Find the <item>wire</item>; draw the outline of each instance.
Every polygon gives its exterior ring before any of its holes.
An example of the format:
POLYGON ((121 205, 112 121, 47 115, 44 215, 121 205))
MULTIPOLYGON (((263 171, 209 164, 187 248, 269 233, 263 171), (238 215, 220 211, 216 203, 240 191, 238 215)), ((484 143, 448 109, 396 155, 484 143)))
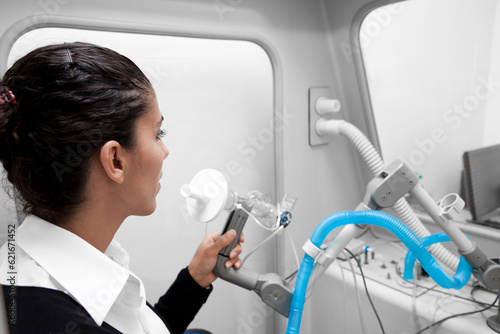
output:
POLYGON ((285 228, 282 226, 281 226, 276 230, 260 243, 251 250, 246 256, 241 259, 241 265, 243 265, 246 260, 259 248, 269 241, 274 237, 282 230, 285 228))
POLYGON ((296 263, 297 267, 297 273, 300 267, 300 263, 296 247, 294 242, 290 231, 288 230, 287 229, 285 233, 288 235, 292 248, 296 263))
MULTIPOLYGON (((486 292, 492 293, 491 291, 484 289, 476 282, 474 286, 472 288, 470 292, 470 293, 472 300, 470 301, 473 301, 480 305, 484 307, 489 305, 491 305, 477 300, 474 296, 474 292, 477 290, 481 289, 484 291, 488 291, 486 292)), ((498 308, 495 304, 494 308, 498 308)))
POLYGON ((496 297, 494 301, 488 306, 482 309, 470 312, 468 312, 452 315, 435 322, 428 326, 422 329, 414 334, 418 334, 422 333, 428 329, 439 324, 440 324, 445 321, 456 317, 469 315, 486 311, 493 307, 496 303, 498 301, 500 294, 500 290, 499 293, 496 297))
POLYGON ((298 255, 296 247, 291 234, 290 230, 286 229, 285 230, 284 234, 288 235, 293 252, 295 261, 296 261, 296 267, 297 269, 285 278, 284 277, 284 281, 291 281, 298 273, 300 266, 299 258, 298 255))
POLYGON ((379 323, 381 329, 383 334, 385 334, 385 331, 380 318, 372 300, 369 294, 365 278, 365 276, 361 267, 361 264, 351 251, 346 248, 344 248, 356 261, 360 270, 364 285, 366 293, 366 294, 374 312, 379 323))
MULTIPOLYGON (((407 282, 415 285, 420 288, 425 289, 425 291, 416 297, 419 297, 430 291, 436 292, 454 297, 458 299, 460 299, 479 304, 480 306, 484 306, 491 305, 486 303, 478 301, 474 299, 468 298, 450 293, 439 289, 435 289, 439 286, 436 283, 433 287, 428 287, 418 284, 417 284, 413 281, 407 280, 402 277, 399 277, 403 280, 407 282)), ((496 304, 492 307, 497 308, 496 304)), ((475 288, 479 288, 477 285, 475 288)), ((472 290, 471 293, 472 295, 472 290)))
POLYGON ((298 273, 298 270, 295 270, 295 271, 284 279, 286 281, 293 279, 298 273))
POLYGON ((357 285, 357 281, 355 271, 351 261, 350 260, 349 256, 345 253, 346 248, 345 250, 343 250, 344 255, 348 261, 347 261, 351 269, 351 271, 353 276, 355 292, 356 292, 356 299, 357 307, 360 323, 361 328, 363 334, 366 334, 365 323, 362 312, 361 311, 361 304, 359 294, 359 290, 357 285))
MULTIPOLYGON (((473 287, 470 292, 471 297, 477 304, 482 306, 483 307, 484 307, 489 304, 485 304, 475 299, 474 295, 473 297, 473 292, 474 290, 479 288, 478 285, 477 285, 473 286, 473 287)), ((483 313, 481 313, 482 317, 486 320, 487 320, 487 318, 485 314, 483 313)))
POLYGON ((259 221, 257 217, 256 217, 247 210, 239 203, 238 204, 237 202, 236 207, 242 210, 246 213, 261 227, 265 229, 270 231, 274 231, 278 229, 279 227, 280 226, 271 227, 271 228, 266 226, 259 221))

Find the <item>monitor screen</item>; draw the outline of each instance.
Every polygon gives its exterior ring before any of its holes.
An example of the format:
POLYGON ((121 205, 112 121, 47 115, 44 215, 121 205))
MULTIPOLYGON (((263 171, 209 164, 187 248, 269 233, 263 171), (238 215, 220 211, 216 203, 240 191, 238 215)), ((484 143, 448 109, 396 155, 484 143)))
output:
POLYGON ((496 145, 470 151, 464 153, 463 158, 466 201, 471 212, 473 220, 479 222, 500 223, 500 145, 496 145))

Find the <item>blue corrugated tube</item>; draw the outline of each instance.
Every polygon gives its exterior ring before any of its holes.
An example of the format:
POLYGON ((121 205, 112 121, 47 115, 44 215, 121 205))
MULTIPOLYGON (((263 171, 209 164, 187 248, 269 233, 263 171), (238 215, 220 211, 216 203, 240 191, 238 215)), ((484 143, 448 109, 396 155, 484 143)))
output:
MULTIPOLYGON (((460 289, 469 280, 472 269, 470 265, 466 262, 461 260, 457 272, 454 277, 450 277, 428 251, 423 244, 420 238, 409 228, 397 219, 384 212, 378 211, 358 211, 354 212, 342 212, 331 215, 322 221, 316 228, 311 236, 310 240, 315 246, 319 248, 328 234, 336 228, 342 226, 349 224, 361 224, 376 225, 387 229, 397 236, 417 258, 427 273, 442 287, 460 289)), ((314 264, 314 259, 308 255, 306 253, 300 267, 295 288, 292 299, 287 330, 286 334, 295 334, 299 333, 303 308, 307 286, 314 264)))
MULTIPOLYGON (((450 288, 459 289, 466 285, 469 279, 471 274, 472 268, 463 257, 460 257, 459 266, 458 264, 456 275, 452 278, 448 278, 437 283, 441 286, 445 288, 450 288)), ((409 249, 405 258, 405 267, 404 271, 403 278, 407 280, 413 280, 413 270, 416 259, 415 254, 409 249)), ((440 242, 447 242, 451 241, 449 237, 443 232, 441 232, 420 239, 424 247, 427 247, 433 244, 440 242)))

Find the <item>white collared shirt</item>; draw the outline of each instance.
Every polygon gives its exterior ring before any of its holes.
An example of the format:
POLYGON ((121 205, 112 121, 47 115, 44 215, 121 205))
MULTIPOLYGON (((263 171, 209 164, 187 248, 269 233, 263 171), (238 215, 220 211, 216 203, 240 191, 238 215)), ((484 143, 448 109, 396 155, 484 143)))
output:
MULTIPOLYGON (((162 320, 146 305, 145 290, 142 281, 128 269, 129 260, 128 253, 114 239, 104 254, 78 236, 66 230, 33 215, 28 215, 15 234, 16 252, 15 262, 16 278, 15 285, 40 287, 63 291, 83 306, 96 323, 100 326, 105 322, 123 333, 141 333, 170 334, 162 320)), ((10 285, 7 273, 12 271, 7 260, 7 242, 0 250, 0 285, 10 285)))

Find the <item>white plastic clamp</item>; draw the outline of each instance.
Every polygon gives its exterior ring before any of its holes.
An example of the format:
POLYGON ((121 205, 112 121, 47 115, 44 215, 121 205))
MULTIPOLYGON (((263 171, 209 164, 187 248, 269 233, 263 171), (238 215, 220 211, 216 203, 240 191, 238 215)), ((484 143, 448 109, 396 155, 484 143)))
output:
POLYGON ((440 219, 444 222, 455 219, 460 214, 461 210, 465 207, 465 203, 463 199, 456 193, 452 193, 447 195, 436 203, 440 208, 441 212, 440 213, 440 219))
POLYGON ((315 259, 315 261, 322 265, 325 263, 330 262, 328 261, 331 257, 325 251, 315 245, 308 239, 302 248, 305 252, 307 254, 313 258, 315 259))

